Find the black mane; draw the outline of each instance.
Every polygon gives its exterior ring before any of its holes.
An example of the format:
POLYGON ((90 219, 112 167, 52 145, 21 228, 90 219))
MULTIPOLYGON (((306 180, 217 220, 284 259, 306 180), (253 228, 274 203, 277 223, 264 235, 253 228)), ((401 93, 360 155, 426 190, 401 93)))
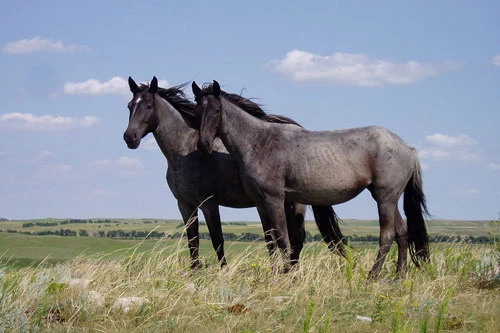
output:
POLYGON ((194 111, 196 104, 189 100, 186 96, 182 89, 188 84, 186 83, 180 85, 168 88, 158 88, 157 94, 162 98, 169 102, 181 115, 189 126, 194 129, 199 130, 200 124, 199 119, 194 111))
MULTIPOLYGON (((225 99, 234 104, 249 114, 257 118, 267 122, 273 123, 292 124, 297 126, 302 127, 302 126, 292 119, 285 116, 271 114, 267 114, 262 108, 261 105, 249 99, 237 94, 229 93, 221 90, 221 96, 225 99)), ((213 94, 213 83, 203 84, 202 91, 202 95, 209 95, 213 94)))
MULTIPOLYGON (((183 88, 188 84, 186 83, 172 87, 166 88, 158 87, 157 94, 161 97, 167 101, 177 110, 182 114, 187 116, 193 119, 196 118, 195 111, 194 113, 195 104, 187 98, 183 90, 183 88)), ((141 91, 148 90, 149 86, 142 83, 139 87, 141 91)))

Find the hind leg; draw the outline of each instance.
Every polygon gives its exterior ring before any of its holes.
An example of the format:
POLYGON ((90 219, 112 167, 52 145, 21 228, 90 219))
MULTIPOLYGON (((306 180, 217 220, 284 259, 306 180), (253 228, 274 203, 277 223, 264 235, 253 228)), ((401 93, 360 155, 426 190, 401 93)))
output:
POLYGON ((397 207, 396 207, 394 216, 396 239, 398 246, 398 254, 397 271, 400 275, 404 275, 407 270, 408 243, 407 225, 403 220, 401 215, 397 207))
POLYGON ((394 226, 394 221, 396 204, 392 203, 379 203, 378 206, 380 229, 379 249, 376 260, 369 274, 369 278, 375 278, 379 276, 387 255, 394 240, 396 233, 394 226))
POLYGON ((217 203, 212 200, 208 200, 202 205, 201 209, 204 215, 210 235, 213 247, 216 252, 220 266, 223 267, 227 264, 225 256, 224 247, 224 241, 223 234, 221 226, 219 207, 217 203))
POLYGON ((300 254, 303 248, 305 237, 305 232, 304 219, 306 210, 306 206, 301 204, 285 203, 285 211, 290 242, 291 250, 290 258, 292 266, 298 264, 299 260, 300 254))

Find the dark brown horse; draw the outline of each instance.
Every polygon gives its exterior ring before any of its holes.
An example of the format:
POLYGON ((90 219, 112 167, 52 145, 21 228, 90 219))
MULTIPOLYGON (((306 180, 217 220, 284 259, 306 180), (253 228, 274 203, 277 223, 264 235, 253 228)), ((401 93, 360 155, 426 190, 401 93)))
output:
POLYGON ((394 238, 398 245, 398 255, 397 272, 406 272, 408 247, 412 259, 418 267, 429 258, 428 238, 424 216, 427 212, 425 198, 422 188, 421 170, 416 151, 410 147, 400 138, 386 129, 375 126, 342 130, 314 132, 292 125, 275 124, 264 121, 266 114, 261 110, 245 108, 249 101, 241 96, 223 92, 215 80, 213 84, 202 89, 193 82, 192 87, 197 103, 196 112, 201 119, 200 130, 200 148, 209 153, 213 151, 214 138, 220 137, 228 150, 238 163, 245 190, 255 203, 265 229, 275 229, 279 247, 287 257, 290 247, 283 203, 292 202, 322 206, 328 206, 345 202, 355 197, 365 189, 369 190, 377 204, 380 224, 380 246, 376 260, 370 272, 371 277, 378 276, 394 238), (398 208, 398 200, 404 192, 404 210, 407 217, 407 224, 402 218, 398 208))
MULTIPOLYGON (((197 208, 200 208, 204 214, 214 248, 221 265, 225 265, 224 244, 219 211, 219 205, 237 208, 256 206, 246 193, 241 182, 238 164, 228 152, 220 140, 215 141, 212 155, 202 154, 197 150, 199 122, 194 113, 194 104, 185 97, 181 86, 166 89, 158 87, 158 80, 154 77, 149 86, 144 85, 138 86, 133 79, 129 77, 129 86, 133 96, 128 105, 130 112, 128 127, 124 134, 124 139, 130 149, 137 149, 142 138, 149 133, 153 134, 168 163, 167 174, 167 183, 178 202, 178 206, 187 228, 188 241, 193 269, 200 266, 198 256, 199 248, 197 208)), ((285 209, 290 232, 290 241, 292 245, 292 263, 298 261, 305 237, 304 220, 306 205, 288 203, 283 205, 285 209)), ((335 233, 336 216, 330 207, 313 207, 318 226, 327 241, 338 241, 339 237, 335 233)), ((265 237, 271 253, 276 246, 272 232, 266 232, 265 237)), ((278 122, 283 121, 278 117, 268 120, 278 122)))

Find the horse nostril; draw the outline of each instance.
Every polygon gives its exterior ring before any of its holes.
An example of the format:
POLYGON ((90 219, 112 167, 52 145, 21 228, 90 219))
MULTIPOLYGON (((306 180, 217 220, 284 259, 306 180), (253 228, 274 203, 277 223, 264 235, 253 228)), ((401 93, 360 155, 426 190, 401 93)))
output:
POLYGON ((200 139, 197 144, 197 146, 198 150, 204 153, 209 153, 209 149, 210 145, 209 140, 202 140, 200 139))

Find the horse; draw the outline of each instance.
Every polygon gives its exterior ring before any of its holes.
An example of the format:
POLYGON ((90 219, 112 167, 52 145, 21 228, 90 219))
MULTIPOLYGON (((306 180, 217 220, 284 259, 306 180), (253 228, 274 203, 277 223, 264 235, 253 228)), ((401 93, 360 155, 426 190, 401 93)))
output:
POLYGON ((254 200, 264 228, 274 228, 277 236, 277 244, 286 259, 290 247, 282 202, 296 202, 304 204, 327 206, 339 204, 351 200, 365 189, 369 190, 378 207, 380 230, 379 248, 375 262, 369 273, 369 279, 379 276, 388 252, 395 238, 398 248, 397 273, 404 274, 407 269, 407 256, 408 248, 412 260, 418 268, 429 261, 429 242, 424 215, 429 215, 422 186, 421 168, 416 151, 395 134, 382 127, 374 126, 328 131, 309 131, 297 126, 277 124, 264 121, 266 114, 262 109, 244 109, 249 99, 222 91, 217 81, 201 88, 193 81, 192 88, 196 103, 195 111, 200 119, 200 149, 210 154, 213 150, 215 138, 220 138, 238 164, 246 192, 254 200), (404 192, 403 208, 408 222, 404 222, 398 208, 398 200, 404 192))
MULTIPOLYGON (((158 79, 154 76, 149 85, 138 85, 130 76, 127 83, 133 96, 128 105, 129 113, 129 123, 123 137, 129 149, 135 149, 139 147, 142 138, 151 132, 167 161, 166 179, 169 187, 177 201, 179 209, 186 227, 192 269, 199 269, 198 206, 203 213, 218 260, 222 267, 227 264, 224 251, 224 241, 221 226, 219 206, 238 208, 254 207, 254 203, 246 193, 241 182, 238 165, 219 139, 214 142, 213 153, 209 155, 201 153, 197 148, 199 133, 199 121, 194 112, 195 104, 186 98, 182 90, 184 84, 166 89, 158 86, 158 79)), ((292 263, 297 264, 305 237, 304 219, 306 211, 306 205, 286 203, 284 206, 290 230, 290 241, 292 245, 292 263)), ((337 217, 330 207, 313 207, 318 227, 326 240, 340 239, 335 233, 337 217)), ((270 253, 274 252, 276 245, 271 232, 264 235, 270 253)), ((284 121, 277 117, 269 120, 277 122, 284 121)))

